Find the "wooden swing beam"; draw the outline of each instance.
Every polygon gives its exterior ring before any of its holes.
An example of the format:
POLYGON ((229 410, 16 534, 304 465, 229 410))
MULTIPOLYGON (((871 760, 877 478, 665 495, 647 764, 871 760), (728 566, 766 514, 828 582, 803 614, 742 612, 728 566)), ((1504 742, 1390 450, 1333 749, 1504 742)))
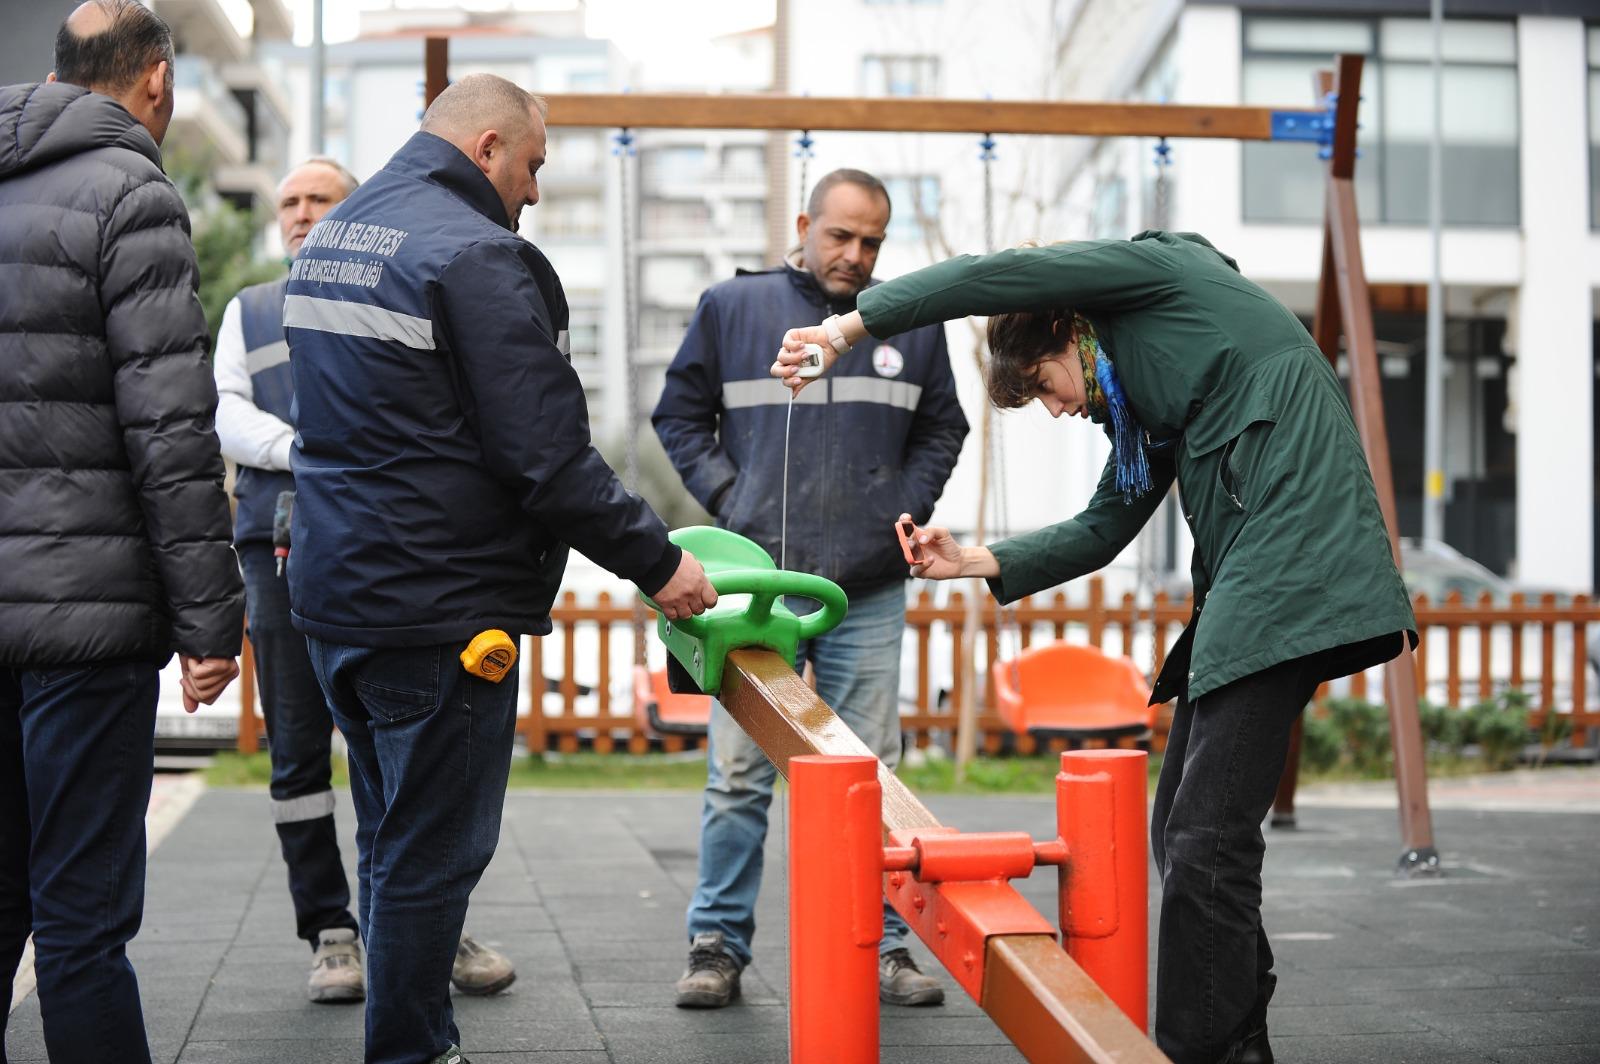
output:
POLYGON ((678 94, 566 94, 549 96, 548 126, 836 131, 1214 138, 1244 140, 1273 140, 1273 115, 1296 114, 1311 122, 1322 115, 1321 110, 1301 109, 1290 112, 1266 107, 937 99, 678 94))

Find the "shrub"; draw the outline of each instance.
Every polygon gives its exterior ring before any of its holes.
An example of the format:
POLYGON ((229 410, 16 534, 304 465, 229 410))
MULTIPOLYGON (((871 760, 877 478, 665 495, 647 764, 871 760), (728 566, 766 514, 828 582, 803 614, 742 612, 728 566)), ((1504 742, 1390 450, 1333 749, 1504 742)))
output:
POLYGON ((1302 766, 1310 772, 1328 772, 1339 764, 1344 751, 1344 735, 1331 718, 1308 710, 1304 717, 1301 752, 1302 766))
POLYGON ((1388 773, 1392 746, 1388 712, 1384 706, 1361 699, 1343 698, 1329 700, 1326 705, 1328 719, 1342 740, 1347 760, 1352 768, 1364 775, 1379 775, 1388 773))
POLYGON ((1530 736, 1528 696, 1519 691, 1507 691, 1494 698, 1471 706, 1463 715, 1465 728, 1477 744, 1487 767, 1493 770, 1503 770, 1515 766, 1530 736))

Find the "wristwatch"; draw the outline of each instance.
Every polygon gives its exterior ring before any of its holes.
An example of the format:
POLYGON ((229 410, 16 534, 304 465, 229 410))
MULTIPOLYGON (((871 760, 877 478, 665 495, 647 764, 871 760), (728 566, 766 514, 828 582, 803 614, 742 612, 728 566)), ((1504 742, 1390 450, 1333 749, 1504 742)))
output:
POLYGON ((838 315, 829 315, 821 324, 826 333, 829 342, 836 354, 842 355, 848 352, 852 346, 845 338, 840 327, 838 315))

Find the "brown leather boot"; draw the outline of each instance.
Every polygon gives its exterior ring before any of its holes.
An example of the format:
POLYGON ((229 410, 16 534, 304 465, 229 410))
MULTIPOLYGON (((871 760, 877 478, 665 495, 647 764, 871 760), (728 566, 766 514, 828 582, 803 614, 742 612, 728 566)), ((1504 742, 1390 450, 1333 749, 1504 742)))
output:
POLYGON ((687 968, 675 985, 677 994, 676 1005, 682 1008, 722 1008, 740 995, 741 964, 723 948, 724 938, 720 932, 705 932, 695 936, 692 942, 687 968))
POLYGON ((937 980, 921 972, 905 948, 897 948, 880 956, 879 971, 880 1002, 887 1004, 906 1006, 929 1006, 943 1004, 944 993, 937 980))

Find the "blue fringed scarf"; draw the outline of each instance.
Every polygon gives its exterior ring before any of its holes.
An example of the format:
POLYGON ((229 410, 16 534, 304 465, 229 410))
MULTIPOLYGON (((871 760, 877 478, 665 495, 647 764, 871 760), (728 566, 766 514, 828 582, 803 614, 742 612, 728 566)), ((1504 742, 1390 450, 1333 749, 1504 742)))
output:
POLYGON ((1080 318, 1075 324, 1078 341, 1078 354, 1084 375, 1086 407, 1091 419, 1098 424, 1110 424, 1116 486, 1126 505, 1151 491, 1153 486, 1145 448, 1146 434, 1130 407, 1111 358, 1100 345, 1091 325, 1080 318))

